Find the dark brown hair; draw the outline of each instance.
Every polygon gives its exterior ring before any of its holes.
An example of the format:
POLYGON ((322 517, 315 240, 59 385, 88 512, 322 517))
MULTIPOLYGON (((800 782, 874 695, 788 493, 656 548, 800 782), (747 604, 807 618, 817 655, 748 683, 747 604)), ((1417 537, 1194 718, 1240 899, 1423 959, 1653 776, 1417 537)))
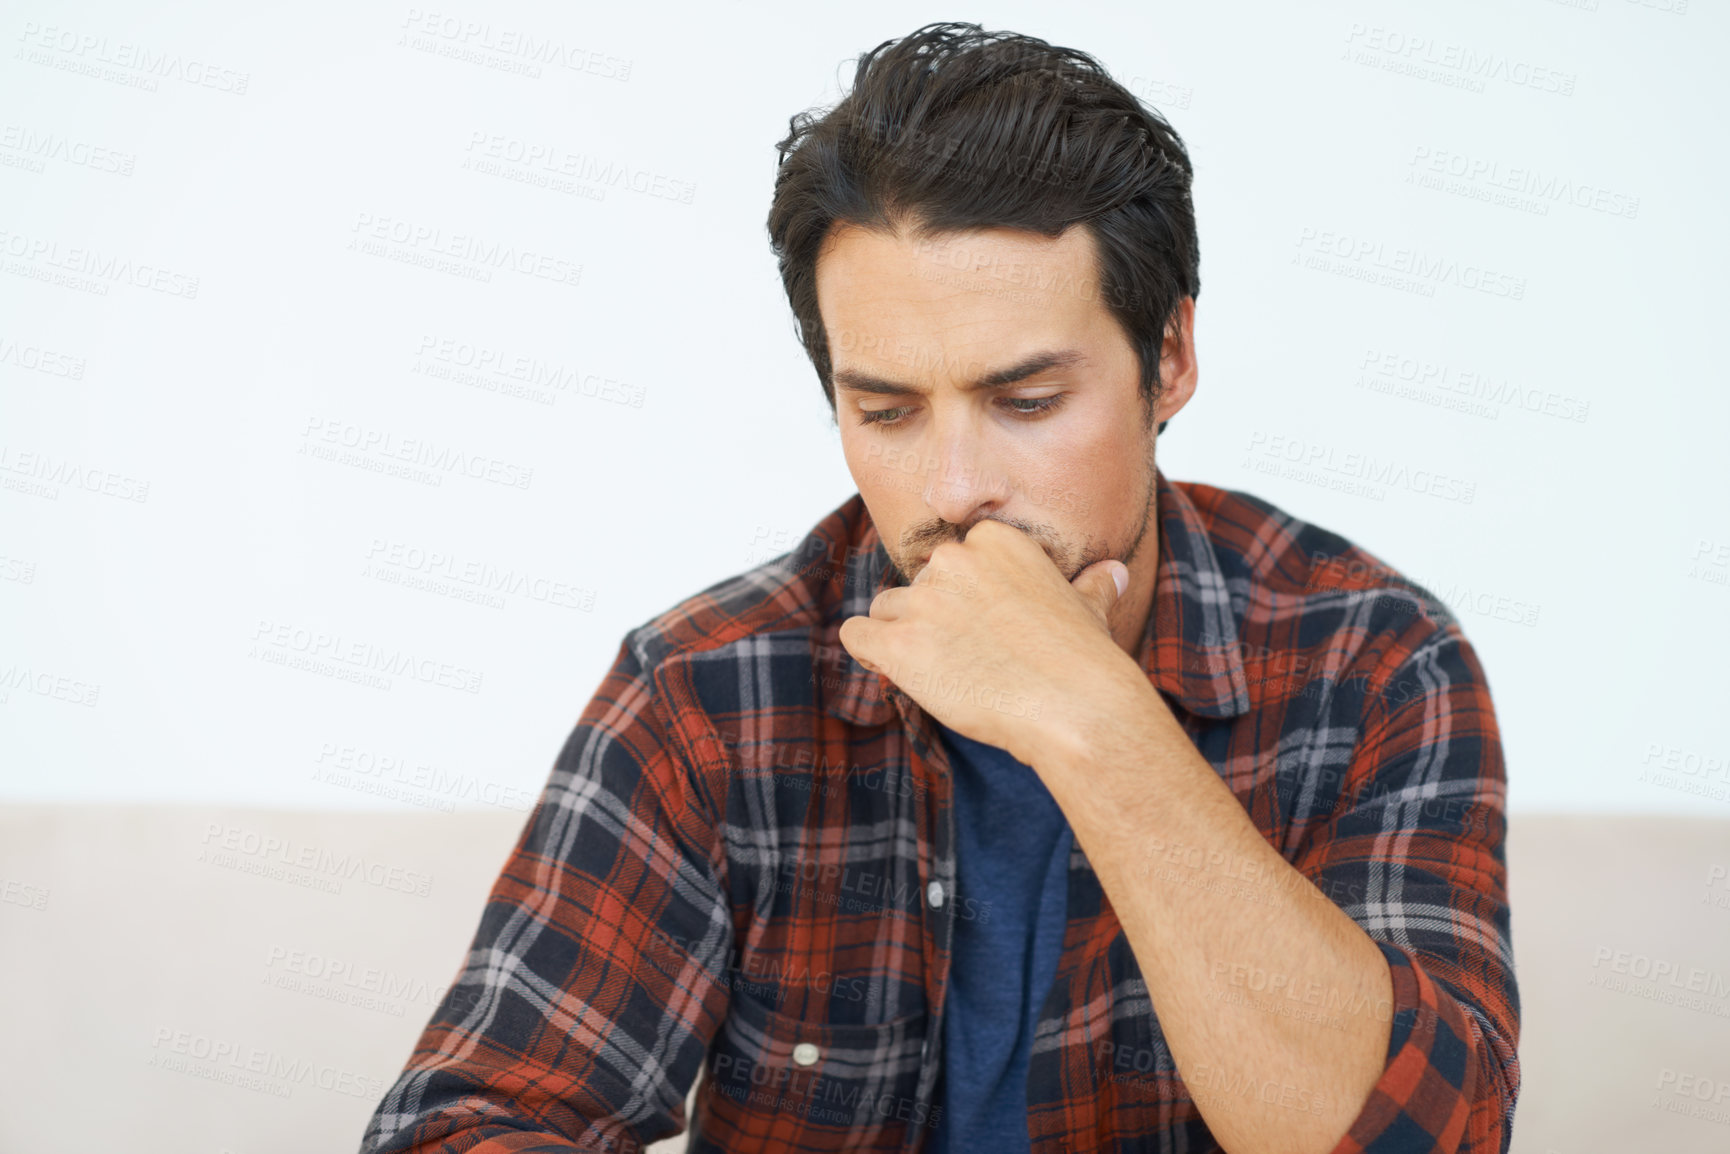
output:
POLYGON ((1111 77, 1091 55, 1026 35, 984 31, 976 24, 940 21, 860 56, 852 90, 828 113, 803 112, 790 117, 788 136, 778 142, 778 168, 767 226, 797 327, 833 413, 836 405, 828 343, 818 307, 815 270, 818 254, 833 225, 843 222, 879 232, 905 230, 914 240, 990 227, 1023 229, 1054 238, 1076 223, 1091 230, 1098 254, 1098 291, 1139 357, 1141 398, 1148 419, 1162 386, 1157 374, 1164 333, 1179 321, 1180 300, 1199 295, 1199 251, 1191 195, 1192 166, 1180 136, 1161 116, 1111 77))

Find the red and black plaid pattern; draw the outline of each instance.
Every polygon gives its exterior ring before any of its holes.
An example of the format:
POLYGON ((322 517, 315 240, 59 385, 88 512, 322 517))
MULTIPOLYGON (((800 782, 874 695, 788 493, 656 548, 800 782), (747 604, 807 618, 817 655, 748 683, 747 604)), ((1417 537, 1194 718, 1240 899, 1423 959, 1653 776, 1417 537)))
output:
MULTIPOLYGON (((859 665, 838 642, 838 625, 902 582, 856 493, 790 552, 699 593, 626 635, 612 667, 577 723, 487 902, 464 965, 366 1129, 362 1154, 630 1150, 691 1127, 690 1151, 917 1151, 937 1118, 944 992, 955 920, 990 916, 989 906, 957 890, 948 760, 929 717, 901 690, 859 665), (693 1118, 683 1104, 700 1076, 693 1118)), ((1250 496, 1158 476, 1159 572, 1140 664, 1272 846, 1381 945, 1393 977, 1392 1033, 1385 1071, 1337 1152, 1506 1152, 1518 1086, 1519 1003, 1512 962, 1504 851, 1505 773, 1486 677, 1449 608, 1345 539, 1250 496)), ((1177 1071, 1134 958, 1084 854, 1070 861, 1069 920, 1059 971, 1036 1033, 1029 1069, 1029 1128, 1037 1154, 1085 1150, 1195 1152, 1218 1150, 1198 1107, 1263 1090, 1227 1071, 1177 1071)), ((1200 847, 1150 846, 1150 861, 1183 870, 1200 847)))

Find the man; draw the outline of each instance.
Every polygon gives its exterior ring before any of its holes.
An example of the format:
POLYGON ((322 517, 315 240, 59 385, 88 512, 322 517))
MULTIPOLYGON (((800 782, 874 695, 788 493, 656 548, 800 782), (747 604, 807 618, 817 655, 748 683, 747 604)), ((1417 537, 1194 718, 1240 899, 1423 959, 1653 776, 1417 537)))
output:
POLYGON ((678 1132, 695 1082, 692 1150, 1361 1151, 1506 1151, 1518 1084, 1518 1013, 1503 852, 1505 775, 1484 672, 1449 611, 1359 547, 1247 494, 1167 481, 1155 464, 1155 436, 1194 394, 1197 258, 1188 160, 1178 136, 1080 53, 963 24, 934 24, 865 56, 850 95, 823 120, 794 118, 768 222, 787 290, 859 488, 791 552, 701 592, 630 633, 567 745, 488 903, 466 965, 365 1133, 364 1152, 626 1150, 678 1132))

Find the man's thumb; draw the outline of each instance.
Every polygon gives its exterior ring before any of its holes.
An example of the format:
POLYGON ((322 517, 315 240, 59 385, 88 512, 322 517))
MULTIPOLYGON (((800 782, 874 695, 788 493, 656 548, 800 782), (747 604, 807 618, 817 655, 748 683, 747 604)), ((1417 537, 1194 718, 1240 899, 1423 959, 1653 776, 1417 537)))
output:
POLYGON ((1128 569, 1120 560, 1108 559, 1089 566, 1077 579, 1075 583, 1097 598, 1102 609, 1108 610, 1127 589, 1128 581, 1128 569))

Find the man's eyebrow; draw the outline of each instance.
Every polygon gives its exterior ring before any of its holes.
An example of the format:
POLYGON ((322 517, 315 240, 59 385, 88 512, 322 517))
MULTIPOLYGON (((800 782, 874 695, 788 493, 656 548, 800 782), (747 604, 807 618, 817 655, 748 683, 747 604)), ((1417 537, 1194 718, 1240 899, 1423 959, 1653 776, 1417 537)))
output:
MULTIPOLYGON (((962 382, 960 387, 965 391, 1000 388, 1052 369, 1071 367, 1085 362, 1086 356, 1079 349, 1041 351, 1013 365, 986 373, 971 381, 962 382)), ((863 393, 894 396, 920 395, 923 391, 909 384, 878 377, 858 369, 839 369, 832 374, 836 388, 863 393)))

